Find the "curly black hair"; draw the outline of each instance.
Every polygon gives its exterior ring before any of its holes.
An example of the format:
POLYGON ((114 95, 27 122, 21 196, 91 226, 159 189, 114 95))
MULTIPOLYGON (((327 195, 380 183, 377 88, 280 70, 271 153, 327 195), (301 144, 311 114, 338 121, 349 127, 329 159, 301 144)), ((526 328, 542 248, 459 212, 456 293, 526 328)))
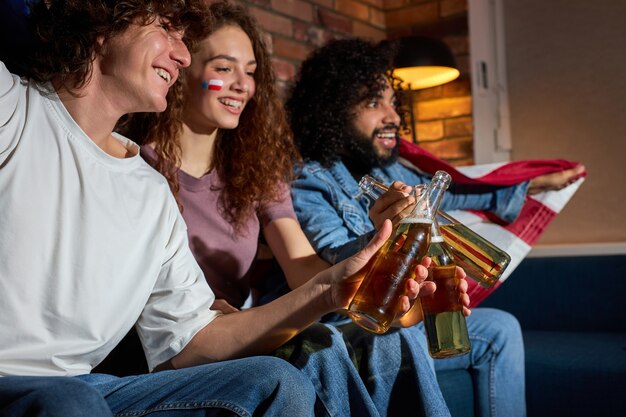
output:
MULTIPOLYGON (((350 129, 346 129, 355 116, 356 106, 363 102, 380 96, 385 87, 385 77, 390 81, 393 89, 401 87, 401 81, 392 75, 395 47, 393 42, 382 42, 377 44, 361 39, 349 39, 333 40, 313 52, 302 64, 286 103, 286 108, 296 144, 305 161, 314 160, 326 167, 339 160, 346 145, 352 139, 350 129)), ((403 115, 402 104, 398 103, 402 123, 401 128, 406 129, 403 115)))

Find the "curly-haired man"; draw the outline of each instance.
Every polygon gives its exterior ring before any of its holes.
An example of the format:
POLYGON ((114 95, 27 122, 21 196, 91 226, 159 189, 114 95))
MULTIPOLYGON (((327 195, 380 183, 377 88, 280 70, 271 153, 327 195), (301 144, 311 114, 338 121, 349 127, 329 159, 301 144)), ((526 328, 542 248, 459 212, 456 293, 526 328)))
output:
MULTIPOLYGON (((335 40, 315 51, 303 63, 287 103, 287 109, 297 145, 305 162, 292 188, 294 208, 305 233, 320 256, 331 263, 338 262, 354 253, 365 244, 386 218, 397 220, 405 208, 413 202, 406 185, 430 182, 430 177, 408 168, 398 162, 399 130, 404 127, 401 106, 395 92, 401 85, 401 81, 392 75, 393 43, 374 44, 360 39, 335 40), (390 190, 373 203, 359 190, 358 181, 366 173, 391 184, 390 190)), ((477 308, 467 320, 472 346, 471 354, 460 357, 434 361, 435 370, 469 368, 475 380, 477 416, 505 415, 510 416, 525 416, 524 353, 519 324, 513 316, 502 311, 477 308)), ((585 171, 583 165, 559 173, 543 175, 515 186, 482 188, 452 184, 442 203, 442 209, 474 209, 491 211, 505 221, 512 221, 519 214, 526 194, 561 188, 585 171)), ((402 329, 404 336, 426 348, 423 325, 402 329)), ((380 356, 390 361, 395 355, 380 356)), ((349 325, 343 325, 344 333, 349 325)))
MULTIPOLYGON (((279 358, 255 355, 269 353, 330 311, 346 307, 360 280, 355 275, 390 234, 389 222, 370 246, 351 259, 320 273, 295 291, 257 310, 227 314, 209 310, 215 299, 189 249, 185 224, 165 179, 141 160, 137 145, 113 130, 119 118, 128 113, 163 111, 167 105, 166 96, 181 71, 190 64, 189 46, 204 36, 209 17, 204 0, 40 0, 31 12, 36 38, 24 79, 10 73, 0 61, 0 335, 0 416, 98 416, 155 414, 173 416, 242 415, 312 416, 315 405, 315 388, 302 372, 279 358), (164 371, 122 378, 89 372, 112 350, 133 325, 140 336, 150 369, 164 371)), ((404 310, 422 289, 410 284, 404 310)), ((427 270, 420 265, 418 274, 425 279, 427 270)))
MULTIPOLYGON (((302 227, 313 246, 323 259, 334 263, 351 255, 366 243, 385 218, 395 219, 414 200, 405 192, 410 189, 405 184, 428 183, 429 178, 398 163, 399 130, 403 126, 395 91, 402 82, 392 76, 393 49, 389 43, 375 44, 359 39, 335 40, 315 51, 302 65, 295 85, 287 102, 287 108, 297 144, 305 162, 292 188, 294 207, 302 227), (391 184, 390 190, 373 204, 359 189, 358 181, 366 173, 391 184)), ((475 379, 477 416, 505 415, 510 416, 525 416, 524 383, 524 353, 519 324, 511 314, 491 309, 475 309, 467 321, 472 344, 471 354, 435 361, 434 369, 469 368, 475 379)), ((503 219, 510 221, 518 215, 528 189, 533 187, 532 181, 509 187, 481 189, 452 186, 442 202, 443 209, 469 209, 490 210, 503 219)), ((534 183, 554 185, 555 189, 579 173, 580 168, 559 177, 539 177, 534 183)), ((403 330, 426 349, 422 323, 403 330)))

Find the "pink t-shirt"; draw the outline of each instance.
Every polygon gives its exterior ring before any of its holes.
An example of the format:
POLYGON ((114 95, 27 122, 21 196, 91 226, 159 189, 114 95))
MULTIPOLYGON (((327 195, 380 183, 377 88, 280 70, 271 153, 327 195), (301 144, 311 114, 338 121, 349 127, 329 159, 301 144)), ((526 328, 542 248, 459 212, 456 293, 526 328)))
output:
MULTIPOLYGON (((256 210, 255 215, 249 218, 244 231, 236 234, 233 228, 220 214, 218 207, 218 199, 222 182, 213 169, 201 178, 196 178, 179 169, 179 190, 178 199, 183 208, 182 215, 188 227, 188 235, 191 249, 217 299, 225 299, 233 306, 240 308, 250 293, 250 284, 247 279, 246 274, 254 261, 258 247, 258 240, 261 227, 267 226, 271 221, 282 218, 291 218, 297 221, 290 194, 289 187, 285 185, 279 201, 270 205, 263 211, 256 210)), ((157 156, 153 149, 145 145, 141 149, 141 156, 154 167, 157 156)))

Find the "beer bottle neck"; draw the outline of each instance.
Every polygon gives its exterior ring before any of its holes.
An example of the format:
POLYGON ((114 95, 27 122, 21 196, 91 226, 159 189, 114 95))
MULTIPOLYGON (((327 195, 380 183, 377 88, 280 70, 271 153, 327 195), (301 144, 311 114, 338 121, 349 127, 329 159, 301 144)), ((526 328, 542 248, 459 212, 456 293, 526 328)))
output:
POLYGON ((423 190, 419 196, 416 195, 417 201, 409 217, 416 219, 427 219, 434 220, 441 201, 450 183, 451 176, 443 171, 437 171, 433 177, 429 185, 425 188, 423 190))
POLYGON ((388 187, 373 177, 369 175, 364 175, 359 182, 359 186, 363 192, 374 200, 378 199, 383 194, 388 190, 388 187))
POLYGON ((437 219, 435 218, 432 223, 431 230, 431 242, 436 243, 443 242, 443 237, 440 231, 439 225, 437 219))

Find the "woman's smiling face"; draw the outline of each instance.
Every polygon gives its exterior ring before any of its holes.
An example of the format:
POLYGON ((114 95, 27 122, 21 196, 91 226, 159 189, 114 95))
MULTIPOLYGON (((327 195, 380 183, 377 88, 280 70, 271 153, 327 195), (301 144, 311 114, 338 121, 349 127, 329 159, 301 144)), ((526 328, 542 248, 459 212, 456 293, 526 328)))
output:
POLYGON ((257 65, 251 41, 245 32, 237 26, 230 25, 220 28, 200 43, 199 50, 192 57, 191 65, 186 74, 186 98, 185 119, 190 124, 208 128, 233 129, 238 126, 240 116, 246 105, 255 93, 255 85, 254 74, 257 65))

